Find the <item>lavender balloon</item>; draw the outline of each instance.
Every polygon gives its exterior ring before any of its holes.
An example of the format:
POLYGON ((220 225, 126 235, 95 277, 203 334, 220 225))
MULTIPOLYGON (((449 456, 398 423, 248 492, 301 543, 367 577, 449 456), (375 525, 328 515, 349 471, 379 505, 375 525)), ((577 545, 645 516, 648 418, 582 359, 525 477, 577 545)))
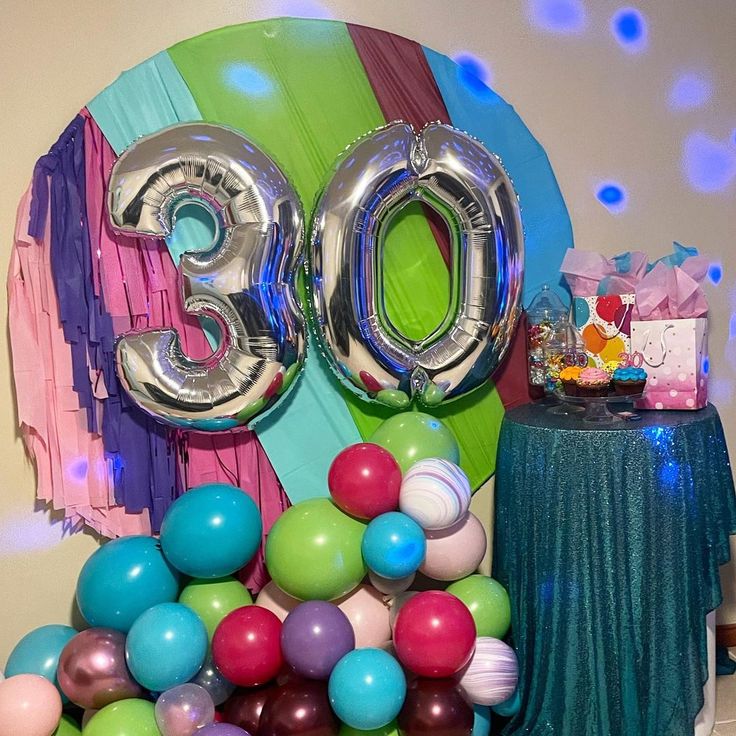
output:
POLYGON ((474 653, 468 665, 462 672, 459 682, 471 702, 480 705, 497 705, 509 699, 515 692, 518 681, 518 662, 514 650, 502 641, 491 637, 477 637, 474 653))
POLYGON ((157 725, 163 736, 191 736, 214 721, 215 709, 212 699, 207 691, 199 685, 187 683, 167 690, 159 696, 155 706, 155 716, 157 725))
POLYGON ((86 709, 99 709, 118 700, 140 697, 142 690, 134 680, 126 664, 125 651, 126 635, 113 629, 97 627, 88 629, 79 633, 70 640, 61 652, 57 673, 59 685, 63 693, 75 704, 86 709))
POLYGON ((211 653, 209 653, 201 669, 197 674, 190 682, 203 687, 209 694, 215 706, 219 706, 223 703, 232 695, 236 688, 234 684, 227 680, 217 668, 214 663, 211 653))
POLYGON ((355 648, 355 635, 349 619, 336 605, 323 601, 315 600, 301 603, 289 613, 283 624, 281 635, 281 645, 284 658, 297 674, 307 678, 323 680, 328 679, 335 665, 347 653, 355 648))
POLYGON ((205 727, 197 732, 197 736, 251 736, 247 731, 235 725, 223 723, 214 723, 205 727))

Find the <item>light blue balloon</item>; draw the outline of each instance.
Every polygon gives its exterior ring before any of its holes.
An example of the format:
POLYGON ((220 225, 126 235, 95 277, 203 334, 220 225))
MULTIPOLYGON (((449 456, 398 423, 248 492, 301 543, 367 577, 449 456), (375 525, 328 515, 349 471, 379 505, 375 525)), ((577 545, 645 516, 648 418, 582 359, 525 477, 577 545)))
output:
POLYGON ((517 688, 512 696, 506 700, 496 705, 492 706, 492 710, 497 714, 504 717, 511 717, 515 715, 520 711, 521 705, 520 690, 517 688))
POLYGON ((256 553, 261 543, 262 523, 258 507, 244 491, 228 484, 215 483, 198 486, 188 491, 171 505, 163 519, 160 536, 162 549, 170 563, 179 570, 192 577, 209 579, 227 576, 245 566, 256 553))
POLYGON ((150 607, 160 603, 174 601, 178 598, 179 588, 178 574, 164 558, 157 540, 144 536, 130 536, 111 541, 101 547, 85 563, 78 579, 76 594, 77 603, 84 618, 92 627, 108 627, 126 633, 139 616, 150 607))
POLYGON ((395 579, 407 577, 416 571, 424 560, 426 549, 426 539, 423 529, 408 515, 398 512, 388 512, 373 519, 366 528, 362 542, 362 552, 365 563, 373 571, 384 578, 395 579))
POLYGON ((491 724, 491 711, 488 706, 475 704, 473 705, 474 713, 474 723, 472 732, 472 736, 489 736, 491 724))
POLYGON ((64 625, 46 625, 33 630, 24 636, 16 645, 9 656, 5 669, 5 676, 10 677, 21 674, 34 674, 42 676, 52 682, 59 690, 63 702, 68 702, 68 698, 60 690, 57 678, 57 671, 60 654, 68 642, 78 633, 74 628, 64 625))
POLYGON ((146 610, 135 622, 128 633, 126 644, 126 660, 132 676, 146 689, 159 693, 189 681, 199 672, 207 653, 208 639, 205 626, 199 617, 187 606, 177 603, 162 603, 146 610))
POLYGON ((391 722, 398 714, 404 702, 406 694, 406 680, 401 667, 394 657, 382 650, 373 648, 364 648, 351 651, 340 659, 330 675, 328 688, 331 705, 338 718, 352 728, 360 730, 368 730, 381 728, 391 722))

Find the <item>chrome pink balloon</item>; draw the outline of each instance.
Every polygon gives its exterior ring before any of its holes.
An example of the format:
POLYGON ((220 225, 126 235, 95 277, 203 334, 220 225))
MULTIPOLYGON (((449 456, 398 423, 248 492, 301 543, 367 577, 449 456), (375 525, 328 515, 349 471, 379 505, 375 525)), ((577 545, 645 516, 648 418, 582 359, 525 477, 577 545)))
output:
POLYGON ((518 662, 514 650, 502 641, 491 637, 478 637, 473 655, 468 665, 461 673, 460 684, 473 704, 490 706, 499 704, 511 697, 516 689, 518 681, 518 662))
POLYGON ((427 541, 425 559, 419 571, 434 580, 453 581, 463 578, 475 572, 485 555, 487 547, 487 537, 482 524, 476 516, 468 512, 461 520, 449 528, 425 533, 427 541))
POLYGON ((155 716, 157 725, 163 736, 191 736, 204 727, 214 722, 215 712, 214 704, 210 695, 202 686, 191 683, 187 683, 167 690, 160 695, 155 705, 155 716))
POLYGON ((371 586, 367 585, 361 585, 351 593, 335 602, 347 617, 353 628, 355 636, 355 649, 370 647, 381 648, 391 640, 391 630, 389 618, 390 610, 381 593, 371 586))
POLYGON ((57 675, 60 688, 72 702, 86 709, 100 709, 109 704, 123 699, 139 697, 143 691, 139 684, 135 682, 126 664, 125 651, 126 635, 113 629, 97 627, 85 630, 73 637, 63 649, 60 657, 57 675))

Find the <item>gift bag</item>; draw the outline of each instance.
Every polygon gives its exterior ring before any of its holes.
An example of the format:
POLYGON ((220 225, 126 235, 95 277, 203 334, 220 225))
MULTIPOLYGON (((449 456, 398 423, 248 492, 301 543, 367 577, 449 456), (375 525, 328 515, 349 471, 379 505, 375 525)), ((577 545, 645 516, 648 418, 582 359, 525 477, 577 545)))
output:
POLYGON ((631 345, 633 353, 639 352, 643 357, 643 366, 648 375, 644 399, 637 402, 637 408, 652 409, 687 410, 703 408, 707 402, 707 343, 708 321, 706 317, 697 318, 641 321, 631 321, 631 345))
POLYGON ((573 300, 573 320, 582 340, 585 351, 589 358, 588 364, 602 369, 608 361, 619 361, 621 353, 631 353, 631 320, 635 297, 633 293, 628 294, 601 296, 576 296, 573 300))

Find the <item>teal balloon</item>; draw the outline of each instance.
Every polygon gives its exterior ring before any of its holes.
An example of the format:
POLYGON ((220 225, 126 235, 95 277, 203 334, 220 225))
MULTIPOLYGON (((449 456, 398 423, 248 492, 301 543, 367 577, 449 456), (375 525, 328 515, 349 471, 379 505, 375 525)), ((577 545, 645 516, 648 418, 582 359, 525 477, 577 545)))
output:
POLYGON ((521 699, 519 689, 517 688, 513 695, 506 700, 493 706, 492 707, 493 712, 504 717, 511 717, 517 714, 521 708, 521 699))
POLYGON ((262 525, 259 509, 250 497, 240 489, 224 483, 213 483, 195 487, 180 497, 171 505, 163 519, 160 537, 162 550, 169 562, 180 571, 194 578, 209 579, 227 576, 245 566, 256 553, 261 543, 262 525))
POLYGON ((329 678, 329 696, 333 711, 342 722, 355 729, 370 730, 382 728, 395 719, 402 707, 406 694, 406 680, 402 669, 396 659, 383 650, 372 648, 355 649, 345 655, 338 661, 329 678))
POLYGON ((179 603, 163 603, 148 609, 133 623, 126 640, 126 660, 129 669, 135 680, 148 690, 159 693, 189 681, 200 671, 207 653, 208 639, 205 623, 188 607, 179 603))
POLYGON ((5 672, 6 678, 21 674, 33 674, 42 676, 52 682, 59 690, 63 702, 68 702, 68 698, 63 694, 59 688, 57 677, 57 671, 60 654, 67 643, 78 633, 74 628, 64 625, 46 625, 33 630, 24 636, 13 649, 7 661, 5 672))
POLYGON ((474 721, 472 733, 472 736, 489 736, 491 725, 491 711, 488 706, 475 704, 473 705, 474 713, 474 721))
POLYGON ((407 577, 416 571, 424 560, 426 551, 426 537, 423 529, 408 515, 398 512, 387 512, 376 517, 370 521, 363 536, 361 549, 364 561, 369 568, 382 577, 393 580, 407 577))
POLYGON ((93 627, 108 627, 126 633, 138 617, 149 608, 160 603, 174 601, 178 598, 179 584, 178 574, 164 558, 157 540, 144 536, 130 536, 111 541, 101 547, 85 563, 78 579, 76 592, 77 604, 85 620, 93 627))

